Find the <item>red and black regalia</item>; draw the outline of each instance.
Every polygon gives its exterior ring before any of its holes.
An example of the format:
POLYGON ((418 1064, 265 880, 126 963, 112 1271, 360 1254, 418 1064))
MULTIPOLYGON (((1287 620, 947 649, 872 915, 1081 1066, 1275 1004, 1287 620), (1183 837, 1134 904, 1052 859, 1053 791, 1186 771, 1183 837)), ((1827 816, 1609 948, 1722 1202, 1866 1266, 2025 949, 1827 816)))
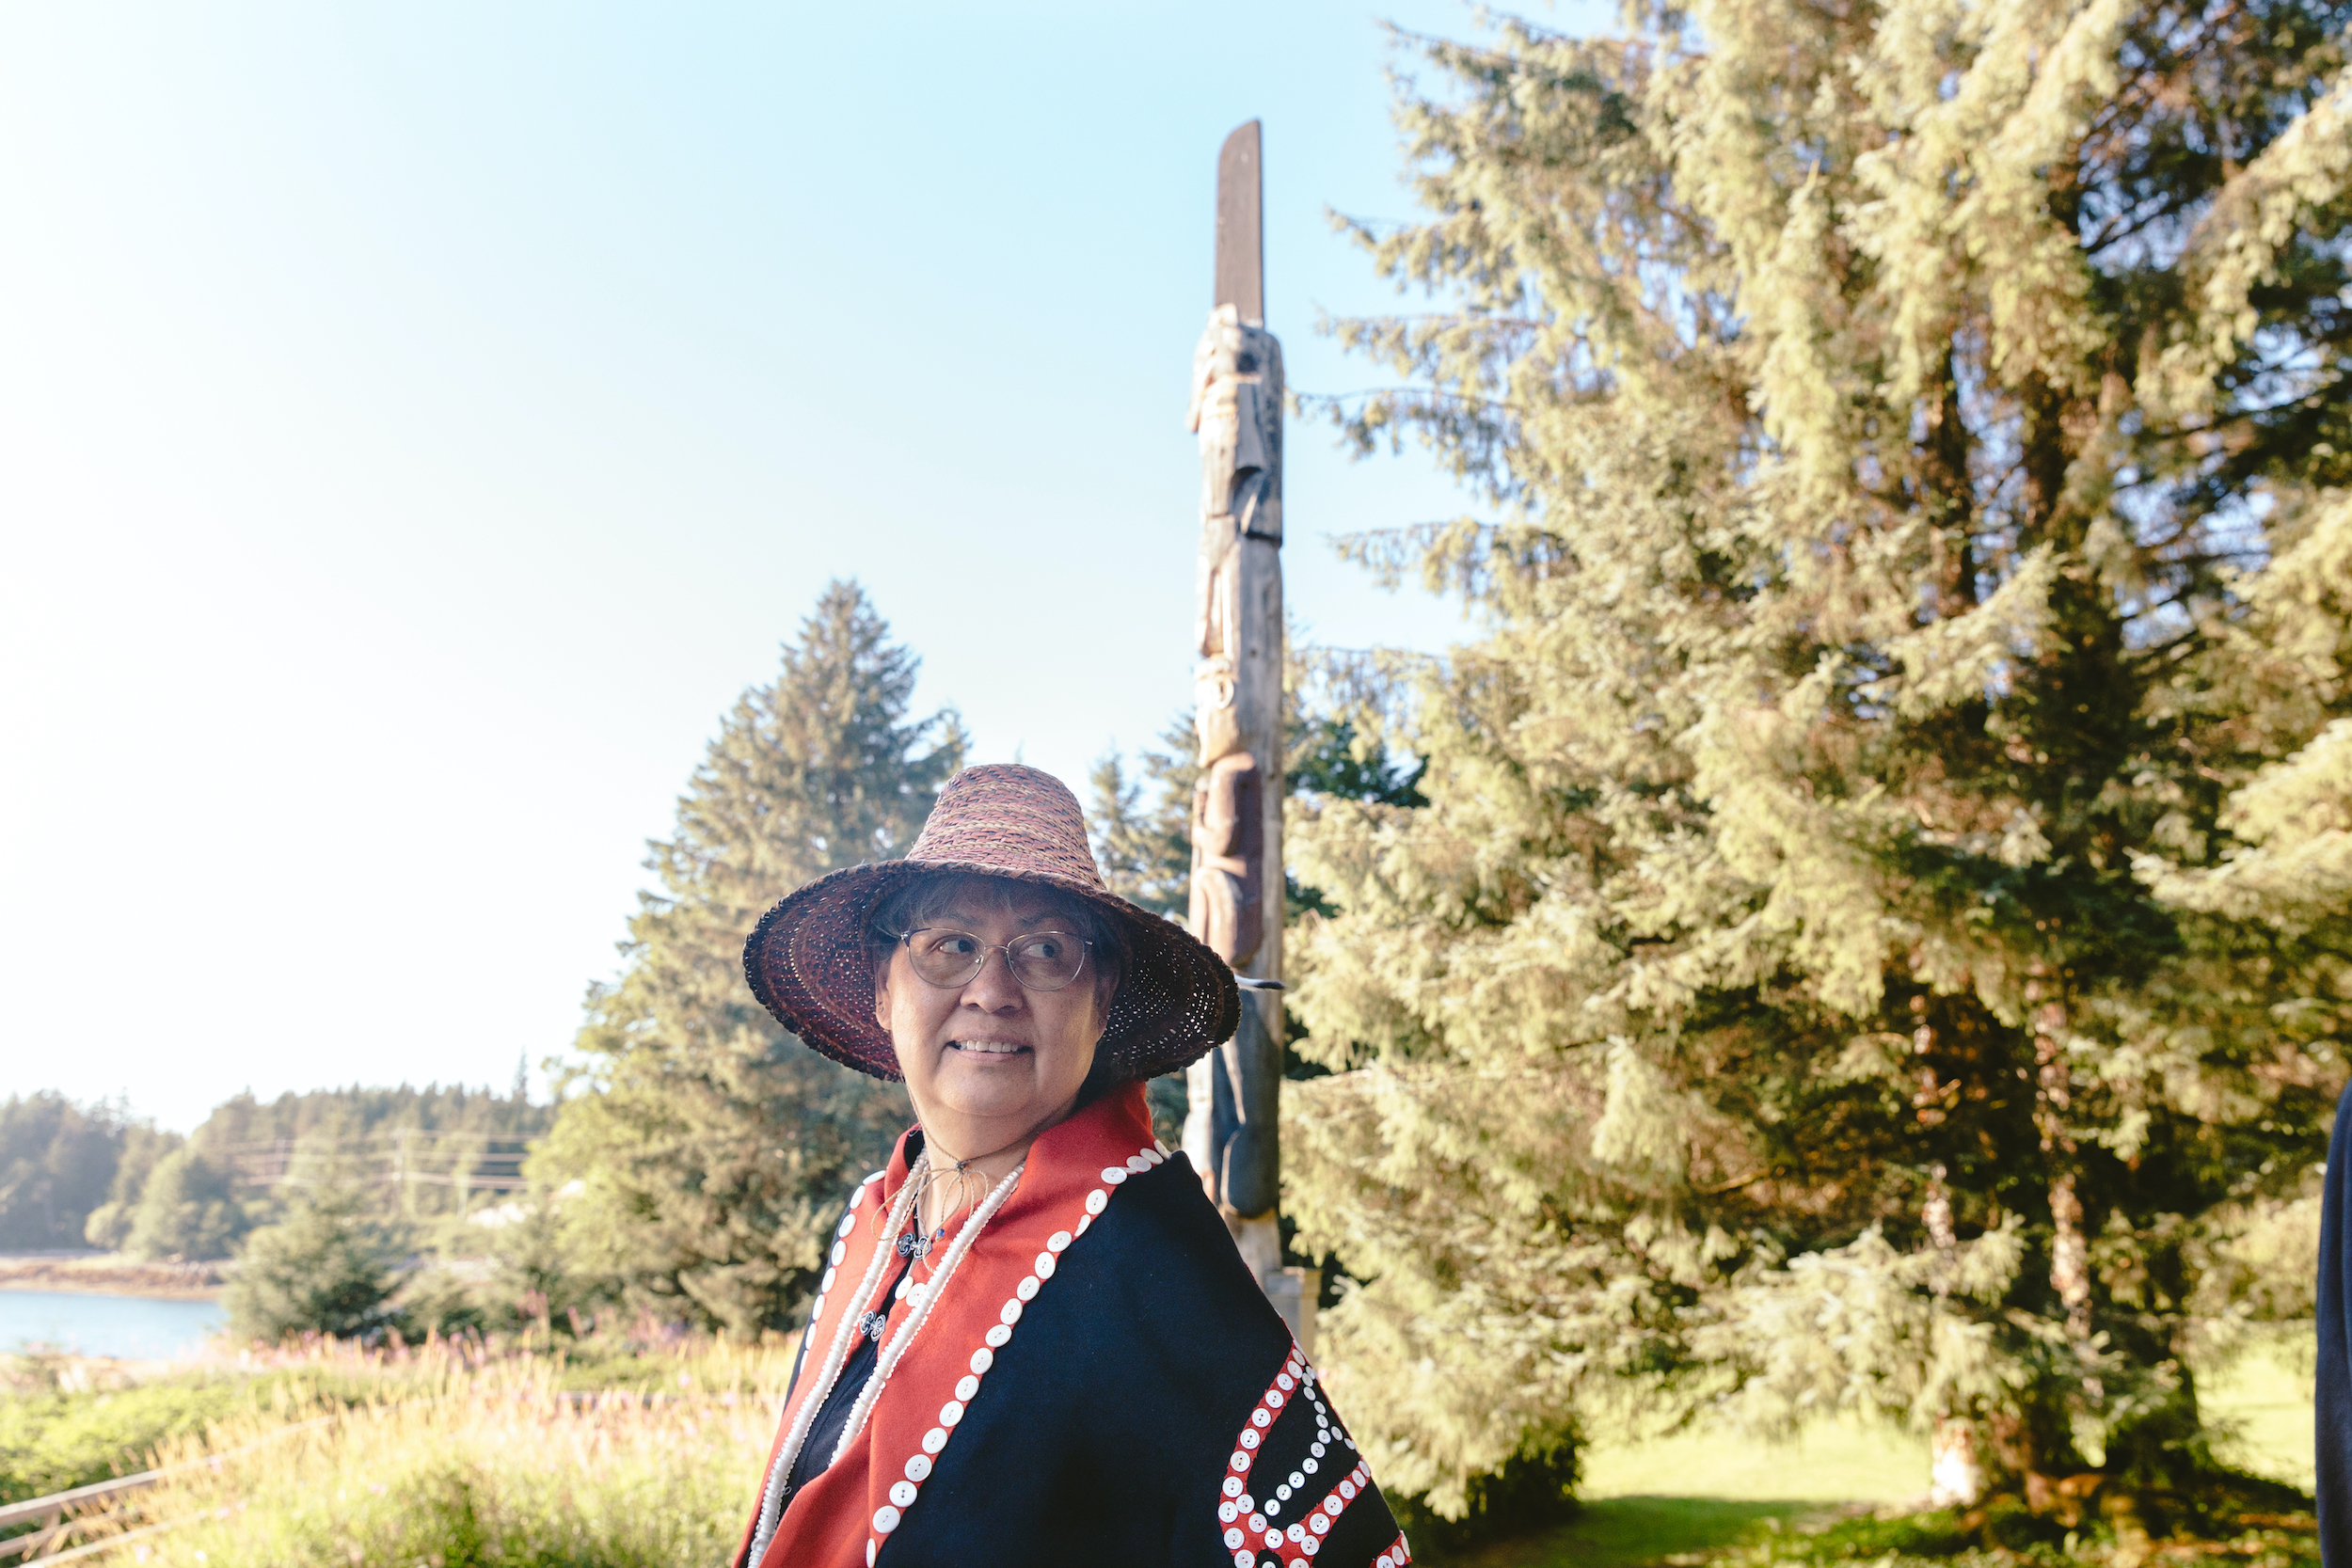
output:
POLYGON ((919 1128, 905 1133, 887 1167, 859 1186, 840 1222, 769 1465, 775 1527, 755 1564, 749 1562, 758 1512, 733 1559, 737 1568, 857 1568, 861 1565, 1119 1564, 1119 1568, 1255 1568, 1312 1562, 1323 1568, 1393 1568, 1409 1560, 1404 1538, 1316 1373, 1247 1268, 1187 1162, 1153 1141, 1140 1085, 1125 1085, 1039 1137, 1009 1196, 979 1231, 898 1360, 860 1431, 846 1428, 877 1355, 938 1285, 883 1230, 922 1144, 919 1128), (783 1485, 774 1484, 786 1435, 812 1400, 819 1410, 783 1485), (827 1346, 843 1331, 862 1341, 830 1388, 816 1386, 827 1346))
POLYGON ((927 1239, 913 1217, 930 1165, 918 1127, 851 1196, 832 1243, 755 1511, 733 1559, 734 1568, 1052 1568, 1066 1563, 1119 1568, 1396 1568, 1409 1560, 1404 1538, 1312 1368, 1250 1272, 1188 1163, 1153 1140, 1142 1083, 1184 1067, 1236 1031, 1237 982, 1223 958, 1179 926, 1116 897, 1103 884, 1075 797, 1052 776, 1015 764, 967 768, 949 782, 906 856, 834 872, 791 893, 762 919, 744 948, 747 985, 779 1021, 811 1049, 882 1080, 899 1078, 893 1042, 875 1012, 877 936, 870 923, 886 890, 934 875, 995 877, 1057 889, 1118 924, 1120 973, 1089 1069, 1094 1097, 1033 1139, 1020 1166, 927 1239))

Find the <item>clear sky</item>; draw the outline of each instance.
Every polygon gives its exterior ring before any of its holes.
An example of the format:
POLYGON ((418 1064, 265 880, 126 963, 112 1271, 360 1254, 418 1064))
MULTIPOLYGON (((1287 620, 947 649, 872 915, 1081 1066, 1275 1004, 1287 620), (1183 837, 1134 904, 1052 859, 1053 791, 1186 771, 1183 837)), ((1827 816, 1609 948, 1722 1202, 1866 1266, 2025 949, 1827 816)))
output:
MULTIPOLYGON (((1215 152, 1242 119, 1264 119, 1269 311, 1297 388, 1336 391, 1382 380, 1315 334, 1318 312, 1391 309, 1392 297, 1324 212, 1407 216, 1378 20, 1464 35, 1471 16, 1454 3, 799 5, 11 2, 0 19, 0 1095, 53 1086, 189 1127, 226 1094, 405 1079, 499 1083, 568 1046, 587 982, 612 973, 644 854, 728 703, 774 662, 828 578, 856 577, 925 664, 919 702, 962 711, 983 761, 1023 757, 1080 787, 1094 757, 1144 744, 1186 700, 1197 458, 1182 424, 1190 352, 1209 302, 1215 152)), ((1436 600, 1381 592, 1332 555, 1330 535, 1458 514, 1468 503, 1418 455, 1353 465, 1319 426, 1294 425, 1287 485, 1289 603, 1317 642, 1441 647, 1461 624, 1436 600)))

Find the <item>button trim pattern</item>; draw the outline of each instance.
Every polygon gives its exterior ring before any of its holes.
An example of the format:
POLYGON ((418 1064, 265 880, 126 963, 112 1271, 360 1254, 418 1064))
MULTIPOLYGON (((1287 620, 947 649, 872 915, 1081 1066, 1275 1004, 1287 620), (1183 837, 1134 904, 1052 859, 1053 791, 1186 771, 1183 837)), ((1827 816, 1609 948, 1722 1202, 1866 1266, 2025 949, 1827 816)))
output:
MULTIPOLYGON (((1220 1489, 1217 1516, 1234 1568, 1292 1568, 1311 1561, 1347 1506, 1373 1483, 1368 1465, 1358 1455, 1353 1466, 1300 1518, 1281 1522, 1286 1504, 1307 1490, 1307 1476, 1317 1468, 1321 1455, 1337 1445, 1355 1455, 1355 1443, 1334 1425, 1318 1388, 1318 1373, 1294 1340, 1285 1362, 1240 1430, 1220 1489), (1306 1399, 1316 1421, 1315 1459, 1307 1460, 1262 1499, 1250 1495, 1248 1479, 1265 1433, 1287 1402, 1306 1399)), ((1374 1568, 1402 1568, 1410 1560, 1402 1533, 1376 1561, 1374 1568)))

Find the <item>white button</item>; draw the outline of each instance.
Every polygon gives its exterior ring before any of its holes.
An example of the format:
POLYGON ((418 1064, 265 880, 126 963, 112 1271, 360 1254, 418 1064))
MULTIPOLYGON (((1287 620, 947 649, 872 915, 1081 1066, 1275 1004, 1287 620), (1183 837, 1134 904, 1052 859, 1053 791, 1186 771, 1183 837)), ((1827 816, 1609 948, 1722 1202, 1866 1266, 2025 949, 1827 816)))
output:
POLYGON ((1010 1338, 1010 1329, 1007 1324, 1000 1323, 991 1327, 984 1336, 985 1342, 990 1347, 1002 1348, 1010 1338))
POLYGON ((1256 1560, 1255 1554, 1246 1548, 1235 1552, 1233 1560, 1236 1568, 1255 1568, 1256 1560))
POLYGON ((912 1285, 912 1280, 911 1276, 900 1279, 895 1294, 895 1299, 905 1300, 912 1285))
POLYGON ((1072 1234, 1068 1230, 1055 1232, 1047 1241, 1046 1247, 1051 1252, 1057 1253, 1067 1248, 1073 1240, 1072 1234))
POLYGON ((900 1511, 894 1507, 884 1506, 876 1513, 873 1518, 873 1528, 880 1534, 886 1534, 893 1530, 900 1520, 900 1511))
POLYGON ((877 1542, 869 1537, 866 1546, 866 1558, 867 1568, 873 1568, 877 1555, 877 1542))
POLYGON ((1246 1449, 1254 1450, 1259 1445, 1260 1439, 1258 1432, 1253 1429, 1245 1429, 1240 1435, 1240 1443, 1246 1449))
POLYGON ((1018 1322, 1022 1314, 1023 1303, 1017 1299, 1007 1301, 1000 1313, 1001 1323, 1008 1326, 1018 1322))
POLYGON ((1089 1193, 1084 1203, 1089 1216, 1100 1214, 1107 1205, 1108 1196, 1106 1191, 1099 1188, 1089 1193))
POLYGON ((829 1291, 836 1276, 836 1269, 829 1266, 820 1279, 820 1294, 829 1291))
POLYGON ((1343 1479, 1337 1489, 1341 1497, 1344 1499, 1351 1500, 1355 1497, 1357 1489, 1352 1480, 1343 1479))
POLYGON ((1300 1470, 1309 1475, 1314 1474, 1318 1467, 1315 1460, 1311 1458, 1302 1461, 1300 1470))
POLYGON ((1222 1484, 1222 1490, 1228 1498, 1236 1498, 1240 1496, 1243 1483, 1238 1476, 1228 1476, 1222 1484))
POLYGON ((923 1451, 930 1454, 935 1454, 943 1449, 947 1439, 947 1434, 945 1430, 936 1427, 927 1432, 921 1442, 923 1451))
POLYGON ((1270 1425, 1272 1418, 1269 1412, 1263 1408, 1254 1410, 1250 1418, 1252 1426, 1262 1430, 1266 1428, 1270 1425))
POLYGON ((1033 1300, 1037 1294, 1040 1288, 1040 1281, 1034 1275, 1024 1277, 1015 1287, 1015 1294, 1019 1300, 1025 1302, 1033 1300))
POLYGON ((1343 1504, 1340 1499, 1327 1497, 1321 1506, 1324 1513, 1336 1519, 1342 1511, 1343 1504))
POLYGON ((831 1264, 837 1266, 844 1259, 846 1255, 846 1243, 837 1240, 830 1250, 828 1260, 831 1264))
POLYGON ((964 1413, 964 1406, 960 1402, 952 1401, 942 1406, 938 1418, 941 1427, 951 1427, 959 1423, 964 1413))
POLYGON ((912 1505, 917 1495, 917 1487, 906 1481, 899 1481, 892 1485, 888 1495, 892 1503, 902 1510, 912 1505))
POLYGON ((1384 1552, 1376 1560, 1375 1568, 1396 1568, 1392 1558, 1384 1552))
MULTIPOLYGON (((1093 1214, 1083 1215, 1073 1235, 1082 1236, 1090 1225, 1093 1214)), ((1098 1191, 1093 1196, 1100 1197, 1104 1196, 1098 1191)))
POLYGON ((1238 1548, 1246 1539, 1243 1532, 1237 1526, 1225 1530, 1224 1535, 1225 1544, 1230 1548, 1238 1548))
POLYGON ((1265 1395, 1263 1402, 1270 1409, 1279 1410, 1284 1402, 1284 1395, 1278 1389, 1269 1389, 1265 1395))
POLYGON ((928 1478, 932 1468, 930 1458, 919 1453, 908 1459, 904 1470, 909 1480, 919 1482, 928 1478))
POLYGON ((1300 1544, 1300 1549, 1305 1555, 1311 1558, 1316 1555, 1320 1549, 1320 1540, 1311 1536, 1300 1544))
POLYGON ((1238 1449, 1230 1458, 1230 1466, 1238 1472, 1243 1472, 1248 1469, 1249 1463, 1248 1455, 1238 1449))
POLYGON ((1304 1525, 1299 1523, 1294 1523, 1288 1527, 1287 1534, 1292 1541, 1299 1541, 1304 1539, 1308 1532, 1304 1525))
POLYGON ((876 1170, 864 1179, 864 1184, 868 1185, 882 1181, 886 1174, 883 1170, 876 1170))
MULTIPOLYGON (((1242 1513, 1248 1514, 1255 1513, 1255 1502, 1246 1492, 1236 1499, 1237 1507, 1242 1513)), ((1254 1529, 1263 1528, 1263 1519, 1250 1527, 1254 1529)))
MULTIPOLYGON (((1238 1516, 1237 1506, 1229 1498, 1218 1505, 1218 1515, 1220 1522, 1232 1524, 1238 1516)), ((1228 1544, 1238 1544, 1237 1540, 1228 1544)))
POLYGON ((1270 1548, 1278 1548, 1282 1539, 1281 1532, 1270 1528, 1265 1531, 1263 1538, 1265 1544, 1270 1548))
POLYGON ((1330 1527, 1330 1516, 1320 1512, 1311 1515, 1308 1523, 1311 1529, 1319 1536, 1327 1532, 1330 1527))
POLYGON ((1310 1452, 1316 1458, 1322 1457, 1327 1451, 1326 1446, 1321 1440, 1311 1444, 1310 1452))
POLYGON ((1279 1499, 1287 1500, 1292 1495, 1293 1489, 1291 1485, 1286 1483, 1277 1485, 1276 1496, 1279 1499))
POLYGON ((1140 1174, 1152 1168, 1152 1162, 1140 1154, 1128 1158, 1125 1168, 1132 1174, 1140 1174))
POLYGON ((1267 1522, 1263 1516, 1253 1512, 1246 1521, 1248 1528, 1253 1534, 1264 1531, 1266 1528, 1267 1522))
POLYGON ((1057 1267, 1054 1254, 1050 1252, 1041 1252, 1035 1259, 1032 1272, 1040 1278, 1050 1278, 1057 1267))
POLYGON ((977 1377, 966 1375, 957 1383, 955 1390, 956 1399, 962 1402, 969 1402, 977 1392, 979 1386, 977 1377))
POLYGON ((1295 1387, 1295 1381, 1288 1371, 1279 1373, 1275 1382, 1278 1388, 1286 1393, 1295 1387))
POLYGON ((821 1292, 813 1305, 811 1315, 811 1323, 815 1323, 822 1319, 826 1298, 821 1292))
POLYGON ((857 1221, 854 1213, 845 1213, 838 1227, 836 1233, 838 1237, 846 1238, 855 1227, 857 1221))
POLYGON ((972 1372, 976 1374, 985 1374, 993 1364, 993 1354, 992 1350, 984 1348, 974 1353, 969 1363, 972 1372))
POLYGON ((1123 1166, 1110 1166, 1104 1169, 1101 1174, 1101 1180, 1108 1185, 1117 1185, 1128 1179, 1128 1173, 1123 1166))

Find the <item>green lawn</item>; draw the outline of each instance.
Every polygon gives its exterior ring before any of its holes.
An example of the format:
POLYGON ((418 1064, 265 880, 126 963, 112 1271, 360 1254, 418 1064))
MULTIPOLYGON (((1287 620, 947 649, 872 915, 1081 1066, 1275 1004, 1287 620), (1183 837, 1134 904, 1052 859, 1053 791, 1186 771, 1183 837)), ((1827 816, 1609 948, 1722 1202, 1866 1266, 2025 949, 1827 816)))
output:
MULTIPOLYGON (((1683 1563, 1769 1531, 1814 1527, 1853 1505, 1883 1507, 1921 1496, 1929 1483, 1926 1441, 1913 1433, 1826 1420, 1787 1445, 1766 1445, 1722 1432, 1689 1434, 1640 1445, 1595 1447, 1584 1454, 1583 1512, 1571 1525, 1534 1540, 1509 1544, 1449 1560, 1472 1568, 1629 1568, 1659 1562, 1683 1563)), ((2247 1468, 2308 1488, 2313 1481, 2313 1437, 2308 1332, 2258 1348, 2208 1380, 2202 1391, 2209 1418, 2232 1432, 2221 1446, 2225 1456, 2247 1468)))

